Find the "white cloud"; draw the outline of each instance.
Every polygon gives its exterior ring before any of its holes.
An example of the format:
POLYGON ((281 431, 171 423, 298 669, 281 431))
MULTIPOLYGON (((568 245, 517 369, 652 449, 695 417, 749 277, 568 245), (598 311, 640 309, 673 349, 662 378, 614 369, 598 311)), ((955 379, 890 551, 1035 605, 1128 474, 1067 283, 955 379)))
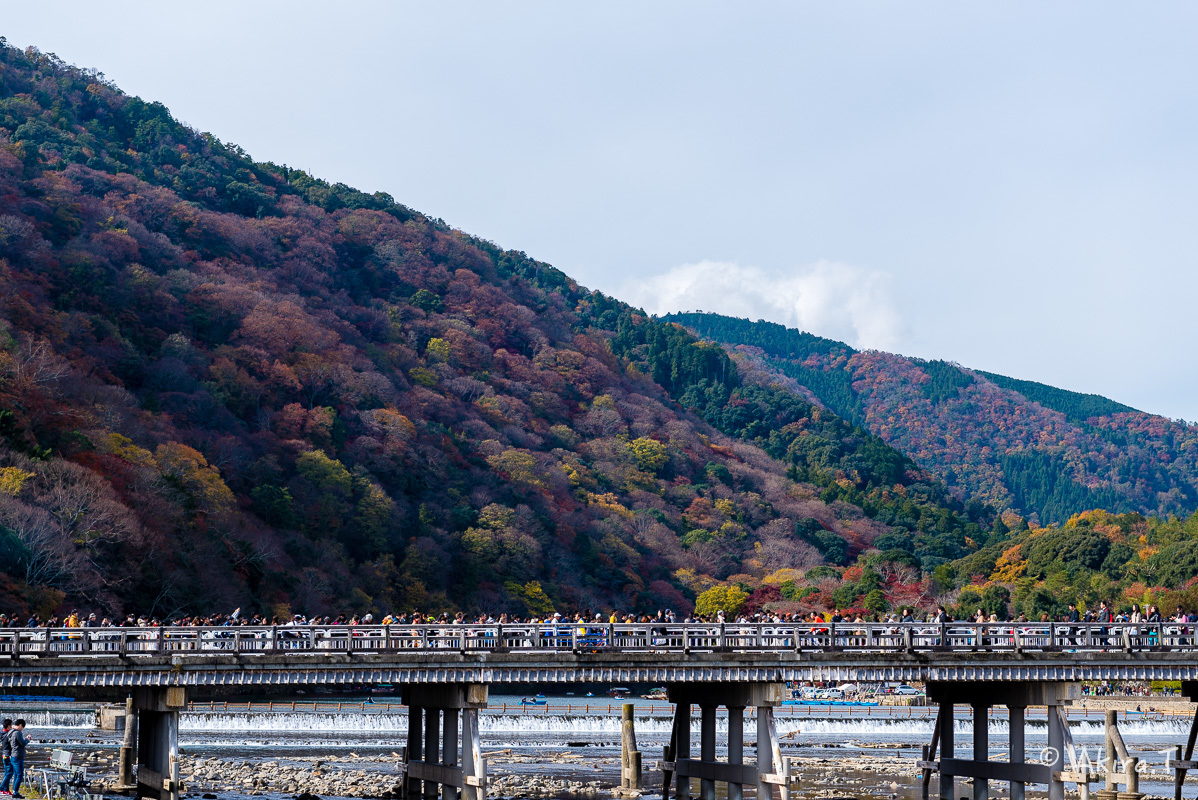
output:
POLYGON ((849 343, 855 347, 896 351, 907 328, 892 299, 890 274, 842 263, 823 261, 787 272, 774 271, 728 262, 707 261, 682 265, 659 274, 624 283, 620 297, 657 315, 675 311, 700 310, 753 319, 764 319, 849 343))

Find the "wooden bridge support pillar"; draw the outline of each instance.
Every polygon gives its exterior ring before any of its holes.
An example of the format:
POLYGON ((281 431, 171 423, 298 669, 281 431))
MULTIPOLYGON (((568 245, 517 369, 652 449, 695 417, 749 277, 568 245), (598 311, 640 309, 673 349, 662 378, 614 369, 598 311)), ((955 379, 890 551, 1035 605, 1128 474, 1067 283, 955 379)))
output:
POLYGON ((637 747, 635 728, 634 704, 628 703, 622 706, 621 731, 621 786, 613 792, 618 797, 639 797, 643 789, 642 753, 637 747))
POLYGON ((940 789, 941 800, 955 800, 955 773, 952 766, 956 761, 954 731, 955 703, 949 701, 940 703, 937 723, 943 755, 941 760, 940 789))
MULTIPOLYGON (((973 730, 973 759, 976 764, 983 765, 989 762, 988 752, 989 748, 988 728, 989 704, 974 702, 972 706, 973 730)), ((975 777, 973 781, 973 800, 989 800, 989 779, 975 777)))
POLYGON ((927 799, 931 773, 938 772, 940 777, 940 796, 945 800, 955 800, 955 777, 964 777, 973 779, 973 800, 989 800, 989 780, 1007 780, 1010 784, 1011 800, 1023 800, 1026 783, 1047 783, 1049 800, 1063 800, 1065 782, 1076 782, 1085 800, 1092 775, 1084 765, 1079 768, 1063 708, 1080 695, 1077 683, 1060 682, 1013 682, 1009 683, 929 682, 927 689, 928 699, 939 704, 939 712, 931 746, 924 749, 925 757, 919 764, 924 771, 923 798, 927 799), (1048 745, 1042 754, 1042 763, 1027 764, 1024 741, 1025 710, 1029 706, 1046 706, 1048 745), (989 761, 989 710, 996 705, 1008 706, 1010 727, 1009 762, 989 761), (973 758, 968 760, 955 757, 954 714, 956 705, 966 703, 972 706, 973 758))
MULTIPOLYGON (((734 767, 743 765, 743 756, 744 734, 743 730, 744 716, 744 706, 728 704, 728 763, 734 767)), ((728 800, 743 800, 743 785, 731 783, 728 786, 728 800)))
POLYGON ((154 798, 158 800, 179 800, 182 789, 179 776, 179 712, 186 706, 186 689, 182 687, 149 687, 135 689, 132 696, 133 719, 126 718, 126 725, 134 724, 136 728, 136 775, 133 776, 136 796, 154 798))
MULTIPOLYGON (((1009 704, 1008 708, 1009 728, 1009 762, 1016 767, 1023 765, 1026 759, 1025 748, 1025 729, 1026 707, 1016 704, 1009 704)), ((1010 800, 1025 800, 1025 781, 1021 780, 1016 777, 1010 781, 1010 800)))
POLYGON ((1139 758, 1131 757, 1119 731, 1117 722, 1117 711, 1109 710, 1105 712, 1105 737, 1104 750, 1105 772, 1105 788, 1094 793, 1096 800, 1142 800, 1144 795, 1139 792, 1139 758), (1126 787, 1124 792, 1117 791, 1120 785, 1126 787))
MULTIPOLYGON (((1175 800, 1181 800, 1184 781, 1188 770, 1198 768, 1193 759, 1195 745, 1198 740, 1198 711, 1196 711, 1187 740, 1184 753, 1181 746, 1177 747, 1173 766, 1175 770, 1175 800)), ((1192 702, 1198 702, 1198 681, 1182 681, 1181 690, 1182 695, 1192 702)))
POLYGON ((700 800, 715 800, 717 782, 727 783, 729 800, 742 800, 744 786, 755 786, 760 800, 773 797, 773 786, 781 786, 783 800, 790 799, 789 760, 782 758, 773 717, 773 709, 783 701, 785 686, 779 683, 741 683, 695 684, 687 683, 668 685, 669 700, 676 705, 671 742, 663 762, 663 800, 669 800, 670 776, 676 776, 675 796, 679 800, 689 800, 692 778, 700 778, 700 800), (744 765, 744 709, 753 706, 757 713, 757 758, 755 764, 744 765), (728 760, 717 761, 717 711, 720 706, 728 708, 728 760), (700 726, 699 759, 691 759, 691 705, 700 706, 700 726))
MULTIPOLYGON (((706 764, 716 764, 716 719, 718 706, 710 702, 701 704, 700 745, 700 760, 706 764)), ((700 782, 701 791, 699 800, 715 800, 715 789, 714 770, 710 770, 706 773, 712 777, 703 777, 700 782)))
POLYGON ((118 775, 116 790, 122 793, 133 793, 136 789, 135 768, 136 764, 137 736, 137 711, 131 694, 126 701, 125 725, 123 740, 119 752, 118 775))
POLYGON ((404 686, 403 700, 409 709, 408 743, 403 754, 403 797, 408 800, 456 800, 458 788, 462 793, 462 800, 484 800, 486 796, 486 764, 481 755, 478 731, 478 711, 487 706, 488 686, 481 684, 418 684, 404 686))

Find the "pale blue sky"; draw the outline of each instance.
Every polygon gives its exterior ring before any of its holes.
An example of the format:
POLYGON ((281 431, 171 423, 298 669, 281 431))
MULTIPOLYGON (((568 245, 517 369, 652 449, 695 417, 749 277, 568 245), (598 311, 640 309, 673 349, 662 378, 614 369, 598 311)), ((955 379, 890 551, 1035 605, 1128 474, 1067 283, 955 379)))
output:
POLYGON ((1037 3, 466 3, 125 3, 118 13, 100 3, 6 5, 0 35, 104 72, 127 92, 164 102, 181 119, 253 154, 370 191, 379 190, 451 224, 553 263, 584 283, 661 311, 685 306, 767 317, 851 341, 1100 394, 1167 416, 1198 420, 1198 383, 1191 312, 1198 289, 1195 213, 1198 209, 1198 7, 1191 4, 1037 3))

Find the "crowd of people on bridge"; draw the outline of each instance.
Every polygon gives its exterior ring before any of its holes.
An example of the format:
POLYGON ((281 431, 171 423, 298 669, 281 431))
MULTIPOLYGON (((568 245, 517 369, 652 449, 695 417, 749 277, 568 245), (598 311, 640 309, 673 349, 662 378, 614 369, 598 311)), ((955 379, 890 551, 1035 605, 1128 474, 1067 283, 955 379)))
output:
POLYGON ((656 614, 584 611, 522 616, 508 613, 467 615, 463 612, 428 613, 416 610, 377 617, 370 613, 359 615, 295 615, 283 618, 255 613, 247 615, 236 609, 228 614, 153 616, 129 614, 122 618, 73 611, 63 617, 51 616, 44 620, 36 613, 26 618, 0 613, 0 628, 106 628, 272 626, 442 625, 569 624, 591 625, 603 623, 643 624, 708 623, 772 623, 795 624, 850 623, 944 623, 948 622, 995 623, 1011 621, 1017 623, 1156 623, 1171 622, 1198 623, 1198 613, 1187 612, 1179 605, 1173 614, 1165 616, 1156 605, 1134 605, 1116 612, 1110 603, 1103 601, 1095 608, 1080 610, 1076 604, 1068 604, 1068 612, 1053 620, 1046 612, 1034 620, 1021 613, 1012 620, 1000 619, 999 614, 978 608, 975 612, 956 619, 942 604, 924 613, 909 607, 882 614, 833 610, 825 612, 814 611, 804 614, 760 611, 732 615, 720 610, 712 614, 679 616, 671 610, 658 610, 656 614))

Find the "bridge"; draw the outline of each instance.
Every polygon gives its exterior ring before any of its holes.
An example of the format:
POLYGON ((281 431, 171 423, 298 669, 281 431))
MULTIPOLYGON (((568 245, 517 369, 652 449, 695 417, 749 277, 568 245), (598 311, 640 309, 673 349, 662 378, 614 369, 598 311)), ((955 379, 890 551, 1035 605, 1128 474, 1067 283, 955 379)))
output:
MULTIPOLYGON (((700 797, 713 799, 717 780, 727 783, 729 800, 741 800, 744 786, 756 787, 757 797, 790 797, 793 780, 774 728, 773 709, 787 700, 786 681, 923 681, 940 711, 934 737, 923 758, 925 797, 932 774, 939 774, 942 800, 954 800, 955 777, 973 778, 974 800, 989 800, 989 780, 1010 781, 1012 800, 1022 800, 1026 783, 1047 783, 1050 800, 1063 800, 1066 782, 1076 784, 1084 800, 1099 773, 1077 763, 1062 708, 1079 696, 1079 681, 1182 680, 1185 696, 1198 699, 1198 626, 1177 623, 735 623, 561 623, 524 624, 0 629, 0 688, 128 695, 129 721, 122 756, 122 784, 139 795, 178 800, 178 716, 191 690, 213 687, 259 687, 266 690, 300 686, 389 684, 402 686, 410 720, 404 768, 409 798, 479 800, 486 796, 486 765, 480 754, 477 710, 485 708, 490 684, 637 682, 665 685, 676 708, 671 743, 661 761, 667 790, 673 782, 676 798, 688 800, 692 777, 700 780, 700 797), (1029 706, 1047 707, 1050 764, 1028 763, 1024 757, 1024 710, 1029 706), (987 762, 986 717, 994 705, 1008 706, 1011 722, 1010 761, 987 762), (953 711, 964 703, 974 708, 974 759, 957 759, 954 748, 953 711), (756 761, 744 763, 743 714, 749 705, 757 709, 756 761), (728 710, 728 761, 716 761, 716 712, 720 706, 728 710), (691 757, 691 706, 700 708, 698 758, 691 757)), ((1107 788, 1094 792, 1098 800, 1139 800, 1137 773, 1126 766, 1102 773, 1107 788)), ((1198 737, 1197 716, 1184 753, 1177 753, 1177 798, 1198 737)), ((1113 765, 1123 742, 1112 718, 1108 731, 1108 754, 1113 765)))
POLYGON ((0 688, 183 686, 475 683, 793 681, 1053 681, 1198 680, 1198 627, 1178 624, 983 623, 835 623, 640 624, 544 623, 510 625, 260 626, 36 629, 0 629, 0 688))

